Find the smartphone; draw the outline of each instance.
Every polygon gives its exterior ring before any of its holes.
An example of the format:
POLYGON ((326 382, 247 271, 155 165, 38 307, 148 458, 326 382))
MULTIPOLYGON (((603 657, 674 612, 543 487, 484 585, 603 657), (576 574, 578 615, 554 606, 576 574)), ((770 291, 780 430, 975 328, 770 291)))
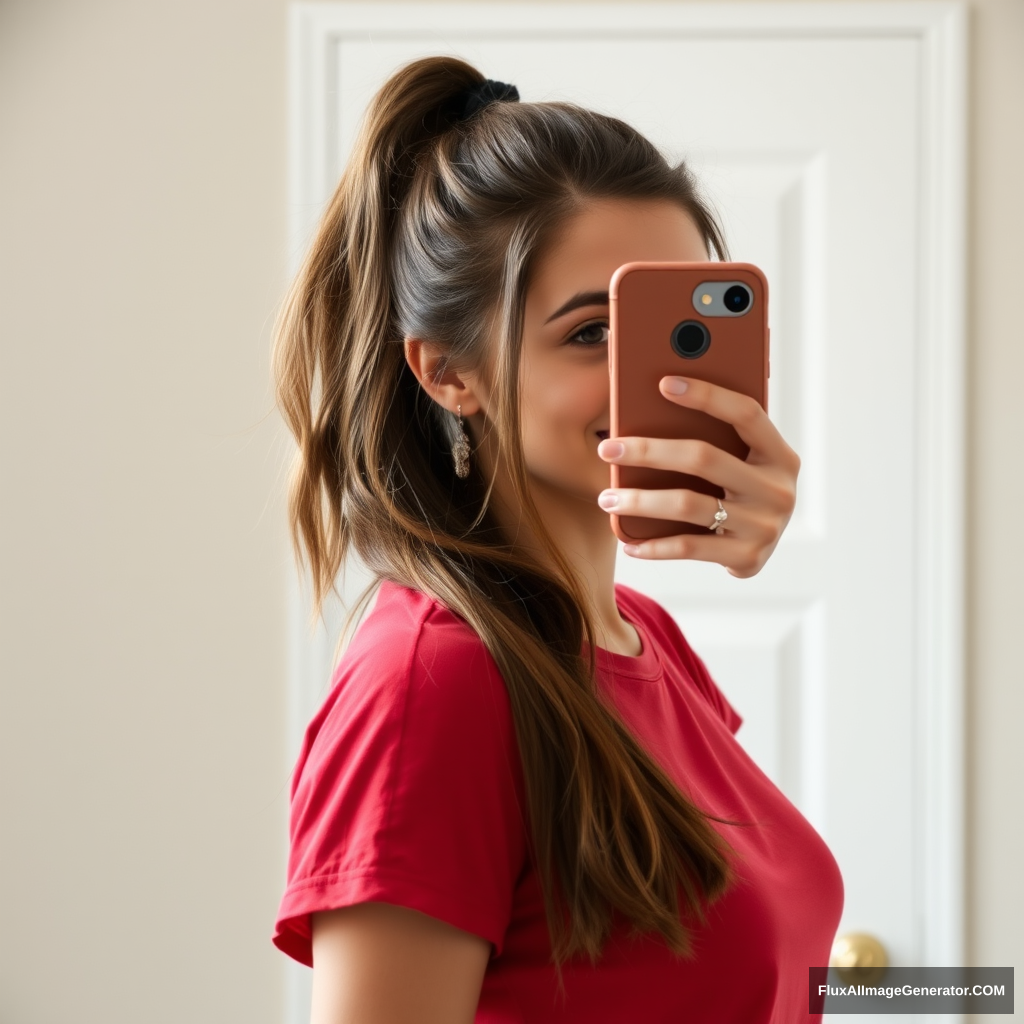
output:
MULTIPOLYGON (((612 276, 609 292, 610 437, 697 438, 711 443, 744 460, 749 449, 731 425, 699 411, 681 407, 662 395, 659 380, 668 375, 698 378, 753 397, 767 411, 769 363, 768 286, 762 270, 748 263, 637 263, 622 265, 612 276)), ((697 476, 642 466, 610 465, 612 488, 689 489, 722 499, 723 489, 697 476)), ((711 515, 708 527, 671 520, 611 514, 611 528, 623 543, 688 533, 710 533, 711 515)))

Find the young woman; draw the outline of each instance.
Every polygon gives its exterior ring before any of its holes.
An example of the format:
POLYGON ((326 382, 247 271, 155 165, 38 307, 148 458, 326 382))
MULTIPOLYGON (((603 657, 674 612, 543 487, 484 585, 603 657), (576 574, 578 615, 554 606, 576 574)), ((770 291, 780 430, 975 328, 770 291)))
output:
POLYGON ((792 512, 799 461, 755 401, 700 381, 668 377, 650 400, 680 403, 732 423, 751 449, 745 462, 701 442, 628 437, 609 441, 608 279, 626 261, 701 261, 726 252, 719 230, 684 166, 671 167, 647 140, 619 121, 565 103, 519 103, 517 92, 453 58, 430 58, 399 70, 379 92, 283 314, 276 353, 280 404, 300 446, 290 505, 293 527, 322 600, 353 548, 380 581, 377 598, 337 667, 331 692, 308 729, 293 781, 290 870, 273 941, 313 969, 313 1023, 666 1022, 761 1024, 808 1020, 808 967, 825 964, 843 903, 839 870, 820 837, 744 753, 733 735, 741 722, 667 612, 647 596, 613 581, 617 545, 607 510, 709 526, 708 532, 645 542, 628 552, 638 558, 710 560, 745 578, 765 565, 792 512), (688 491, 607 490, 610 461, 696 473, 724 487, 725 530, 714 531, 717 500, 688 491))

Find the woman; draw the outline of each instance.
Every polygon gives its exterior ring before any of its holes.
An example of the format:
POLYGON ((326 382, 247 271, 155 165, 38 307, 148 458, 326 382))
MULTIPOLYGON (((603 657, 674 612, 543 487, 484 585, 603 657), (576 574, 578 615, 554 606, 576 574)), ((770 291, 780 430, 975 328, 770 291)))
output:
POLYGON ((429 58, 402 68, 379 92, 283 314, 276 353, 280 404, 300 446, 290 506, 296 540, 308 557, 319 603, 353 547, 381 582, 376 602, 345 652, 327 700, 309 727, 293 780, 290 873, 273 941, 313 970, 313 1022, 745 1022, 807 1020, 807 967, 824 964, 843 903, 839 870, 820 837, 747 757, 733 735, 741 722, 667 613, 651 599, 613 580, 617 544, 606 511, 716 525, 717 500, 688 491, 609 491, 611 461, 696 473, 724 487, 725 529, 644 542, 628 552, 639 558, 711 560, 744 578, 761 570, 792 512, 799 461, 755 401, 700 381, 664 378, 660 397, 731 422, 752 449, 745 463, 702 442, 632 438, 609 441, 608 282, 617 266, 635 260, 705 260, 726 249, 685 167, 671 168, 647 140, 623 123, 567 104, 519 104, 517 92, 453 58, 429 58))

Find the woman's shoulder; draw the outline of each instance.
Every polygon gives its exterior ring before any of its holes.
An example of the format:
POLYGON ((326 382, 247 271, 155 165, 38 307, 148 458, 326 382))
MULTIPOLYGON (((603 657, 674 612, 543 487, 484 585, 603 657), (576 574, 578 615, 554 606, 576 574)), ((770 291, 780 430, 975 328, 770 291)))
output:
POLYGON ((374 604, 359 626, 335 671, 333 682, 335 686, 370 668, 369 675, 381 685, 403 686, 420 677, 446 680, 453 685, 492 665, 493 661, 482 639, 467 621, 435 597, 419 590, 385 579, 380 584, 374 604))
POLYGON ((416 742, 444 744, 466 729, 486 727, 511 734, 511 711, 504 683, 489 650, 469 623, 433 596, 385 579, 380 585, 374 603, 361 622, 334 671, 327 696, 307 728, 300 763, 317 748, 350 749, 361 742, 398 743, 416 736, 416 742))

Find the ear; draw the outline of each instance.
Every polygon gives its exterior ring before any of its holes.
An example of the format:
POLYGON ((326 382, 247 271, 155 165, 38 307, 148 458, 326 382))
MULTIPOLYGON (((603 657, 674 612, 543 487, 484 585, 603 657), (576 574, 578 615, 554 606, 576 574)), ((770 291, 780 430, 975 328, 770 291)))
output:
POLYGON ((461 405, 463 416, 470 416, 481 410, 483 403, 482 389, 472 374, 457 372, 444 366, 442 348, 434 343, 417 338, 405 337, 404 342, 404 353, 408 365, 430 397, 455 415, 461 405))

